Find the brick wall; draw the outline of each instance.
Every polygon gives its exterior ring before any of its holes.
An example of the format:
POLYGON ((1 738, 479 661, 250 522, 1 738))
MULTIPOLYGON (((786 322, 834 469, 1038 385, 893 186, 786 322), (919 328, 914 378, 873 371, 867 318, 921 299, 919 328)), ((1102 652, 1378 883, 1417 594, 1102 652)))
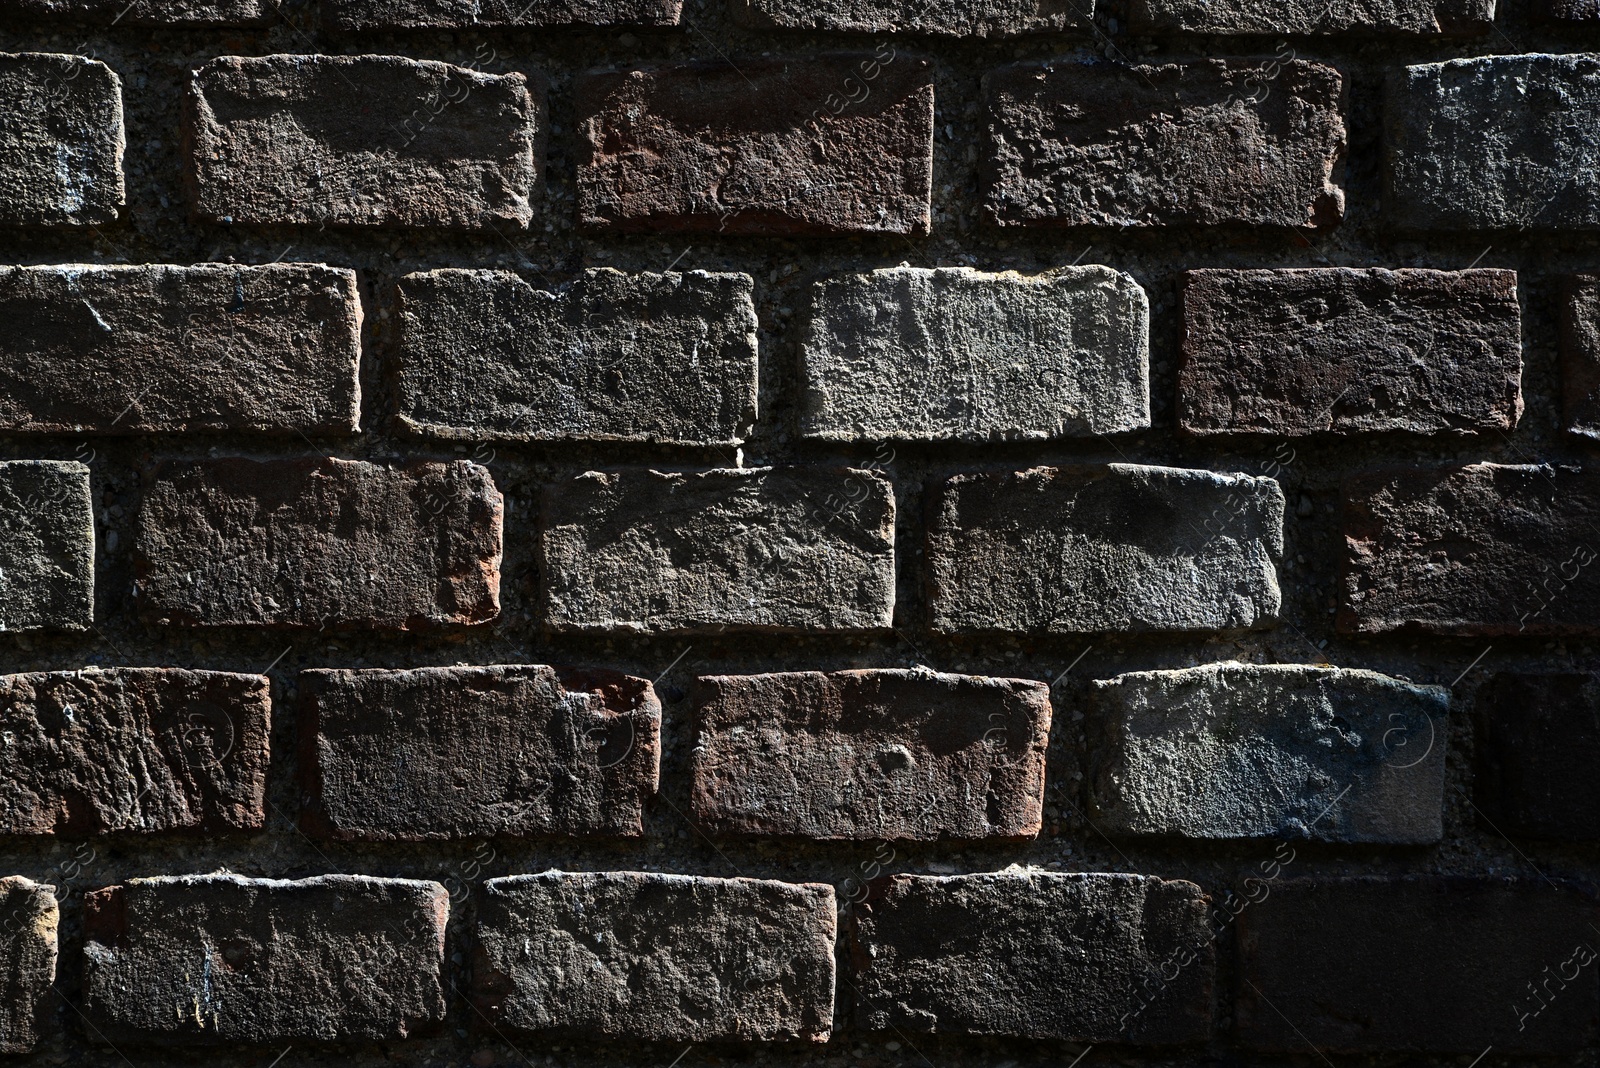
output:
POLYGON ((1575 0, 757 0, 0 0, 0 1052, 17 1065, 850 1066, 1524 1064, 1591 1065, 1599 1049, 1600 480, 1600 7, 1575 0))

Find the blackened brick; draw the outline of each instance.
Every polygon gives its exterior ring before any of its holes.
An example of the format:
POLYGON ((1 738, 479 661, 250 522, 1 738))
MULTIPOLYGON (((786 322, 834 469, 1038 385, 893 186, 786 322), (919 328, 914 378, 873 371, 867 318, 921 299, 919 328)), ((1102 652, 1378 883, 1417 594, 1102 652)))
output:
POLYGON ((1001 37, 1026 33, 1086 29, 1093 24, 1094 0, 883 0, 729 0, 735 21, 753 28, 868 33, 912 33, 951 36, 1001 37))
POLYGON ((1582 274, 1572 276, 1567 280, 1562 307, 1561 332, 1561 354, 1563 373, 1563 412, 1567 429, 1572 433, 1600 440, 1600 275, 1582 274))
POLYGON ((1536 674, 1499 673, 1478 689, 1475 705, 1477 770, 1475 807, 1491 833, 1515 837, 1587 842, 1600 841, 1600 779, 1594 771, 1600 764, 1600 676, 1589 674, 1536 674))
POLYGON ((661 706, 649 681, 616 674, 567 672, 540 665, 382 670, 317 670, 301 673, 300 764, 308 805, 303 825, 316 835, 349 840, 409 841, 494 836, 641 836, 643 806, 657 788, 661 706))
POLYGON ((71 55, 39 53, 0 54, 0 226, 75 226, 114 222, 124 202, 123 156, 125 144, 120 77, 102 62, 71 55))
POLYGON ((55 978, 58 950, 59 907, 52 888, 21 877, 0 878, 0 973, 5 979, 0 984, 0 1053, 15 1054, 28 1053, 35 1049, 43 1032, 49 1027, 50 1009, 55 1004, 55 978))
POLYGON ((417 462, 398 467, 335 459, 255 460, 229 459, 191 463, 171 460, 151 471, 137 520, 136 595, 146 621, 195 625, 354 626, 404 629, 485 622, 498 615, 503 501, 487 470, 469 462, 417 462))
POLYGON ((909 840, 1027 838, 1039 833, 1051 710, 1048 686, 1038 682, 896 670, 702 677, 699 681, 697 733, 691 758, 691 816, 712 834, 792 836, 826 840, 909 840))
POLYGON ((184 27, 254 27, 267 25, 275 19, 279 5, 272 0, 0 0, 0 19, 70 19, 88 22, 90 29, 103 31, 122 26, 184 27))
POLYGON ((73 835, 124 832, 195 831, 213 833, 256 830, 265 826, 265 791, 270 729, 269 682, 265 676, 173 669, 113 669, 0 676, 0 719, 6 744, 0 751, 0 833, 73 835))
POLYGON ((88 467, 74 462, 40 461, 0 462, 0 631, 87 630, 93 623, 95 532, 88 467))
POLYGON ((544 874, 491 880, 484 884, 472 981, 473 999, 490 1035, 622 1037, 661 1042, 827 1040, 833 1023, 836 904, 832 886, 625 872, 571 874, 553 871, 544 874))
POLYGON ((1280 881, 1237 919, 1241 966, 1236 1005, 1237 1032, 1247 1049, 1301 1053, 1420 1051, 1477 1055, 1492 1045, 1497 1054, 1573 1052, 1593 1042, 1600 995, 1593 970, 1596 910, 1591 902, 1539 880, 1506 881, 1435 878, 1280 881))
POLYGON ((1535 4, 1534 11, 1537 16, 1542 18, 1565 21, 1587 22, 1593 20, 1600 20, 1600 0, 1540 0, 1535 4))
POLYGON ((1466 36, 1487 33, 1492 27, 1496 0, 1334 0, 1330 3, 1312 0, 1131 0, 1128 17, 1130 31, 1138 33, 1178 32, 1217 35, 1271 35, 1389 34, 1466 36))
POLYGON ((695 232, 734 235, 871 233, 926 234, 930 228, 933 116, 932 64, 927 60, 881 51, 875 54, 829 54, 801 57, 720 59, 660 68, 589 72, 574 84, 580 142, 578 184, 579 220, 589 230, 620 233, 695 232))
POLYGON ((683 0, 490 0, 321 0, 324 22, 332 28, 344 31, 567 26, 614 26, 665 27, 678 25, 683 0))

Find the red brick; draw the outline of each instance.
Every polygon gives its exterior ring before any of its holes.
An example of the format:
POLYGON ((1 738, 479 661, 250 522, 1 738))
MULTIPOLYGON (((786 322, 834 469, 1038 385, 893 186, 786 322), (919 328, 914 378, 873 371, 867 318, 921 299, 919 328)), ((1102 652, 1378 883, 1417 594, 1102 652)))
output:
POLYGON ((647 27, 677 26, 681 14, 682 0, 320 0, 324 23, 335 30, 346 31, 570 26, 647 27))
POLYGON ((58 953, 59 908, 53 889, 21 877, 0 878, 0 973, 4 978, 0 985, 0 1054, 19 1054, 32 1052, 51 1025, 51 1012, 56 1000, 55 978, 58 953))
POLYGON ((101 225, 117 220, 124 203, 124 123, 120 77, 104 63, 73 55, 41 53, 0 54, 0 174, 0 226, 60 227, 101 225))

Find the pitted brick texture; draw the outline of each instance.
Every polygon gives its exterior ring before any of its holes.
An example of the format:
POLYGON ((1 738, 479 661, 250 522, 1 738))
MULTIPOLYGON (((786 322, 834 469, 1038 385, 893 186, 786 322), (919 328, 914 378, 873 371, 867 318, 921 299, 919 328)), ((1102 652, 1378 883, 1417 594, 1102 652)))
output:
POLYGON ((730 0, 732 15, 739 23, 757 29, 818 30, 868 34, 911 33, 959 37, 1002 37, 1027 33, 1086 29, 1092 25, 1095 0, 808 0, 730 0))
POLYGON ((123 159, 125 146, 121 78, 104 63, 77 55, 30 53, 0 55, 0 137, 0 226, 60 227, 108 224, 117 219, 124 203, 123 159))
POLYGON ((0 1054, 25 1054, 35 1049, 44 1035, 53 1031, 50 1009, 53 1004, 58 953, 59 907, 53 888, 16 876, 0 878, 0 972, 5 977, 0 986, 5 998, 0 1013, 0 1054))
POLYGON ((0 631, 86 630, 93 625, 96 538, 89 467, 81 463, 50 461, 0 461, 0 631))
POLYGON ((617 26, 666 27, 678 24, 683 0, 490 0, 321 0, 322 15, 336 30, 349 31, 566 26, 617 26))
POLYGON ((1334 0, 1328 4, 1321 0, 1128 0, 1129 28, 1138 33, 1171 32, 1222 35, 1273 35, 1293 34, 1315 36, 1334 34, 1368 35, 1397 34, 1468 36, 1489 33, 1495 12, 1496 0, 1334 0))

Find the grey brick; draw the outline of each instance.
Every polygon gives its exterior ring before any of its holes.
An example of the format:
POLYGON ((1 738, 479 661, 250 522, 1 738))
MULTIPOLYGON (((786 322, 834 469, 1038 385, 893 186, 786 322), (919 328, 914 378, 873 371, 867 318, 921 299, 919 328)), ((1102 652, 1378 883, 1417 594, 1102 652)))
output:
POLYGON ((320 0, 324 22, 334 30, 346 31, 571 26, 608 26, 666 27, 678 25, 683 0, 476 0, 320 0))
POLYGON ((0 631, 87 630, 92 625, 94 610, 95 528, 88 466, 73 462, 41 461, 0 462, 0 631))
POLYGON ((123 159, 125 144, 120 77, 102 62, 72 55, 40 53, 0 54, 0 226, 80 226, 115 222, 124 203, 123 159))
POLYGON ((0 0, 0 18, 13 17, 19 20, 44 19, 72 19, 88 22, 91 30, 102 32, 126 26, 179 27, 257 27, 266 25, 276 20, 278 5, 271 0, 0 0))
POLYGON ((1092 25, 1096 0, 870 0, 729 0, 735 22, 756 29, 808 30, 878 34, 905 33, 971 37, 1002 37, 1027 33, 1085 29, 1092 25))
POLYGON ((14 876, 0 879, 0 921, 5 935, 0 938, 0 995, 0 1054, 21 1054, 35 1051, 44 1032, 50 1029, 50 1019, 56 996, 55 979, 58 954, 59 907, 52 887, 14 876))
POLYGON ((1128 26, 1135 33, 1190 33, 1214 35, 1279 35, 1388 34, 1467 36, 1489 33, 1495 13, 1496 0, 1333 0, 1329 4, 1319 0, 1130 0, 1128 26))
POLYGON ((1600 439, 1600 274, 1579 274, 1568 277, 1565 284, 1561 312, 1561 345, 1563 414, 1568 432, 1593 439, 1600 439))

